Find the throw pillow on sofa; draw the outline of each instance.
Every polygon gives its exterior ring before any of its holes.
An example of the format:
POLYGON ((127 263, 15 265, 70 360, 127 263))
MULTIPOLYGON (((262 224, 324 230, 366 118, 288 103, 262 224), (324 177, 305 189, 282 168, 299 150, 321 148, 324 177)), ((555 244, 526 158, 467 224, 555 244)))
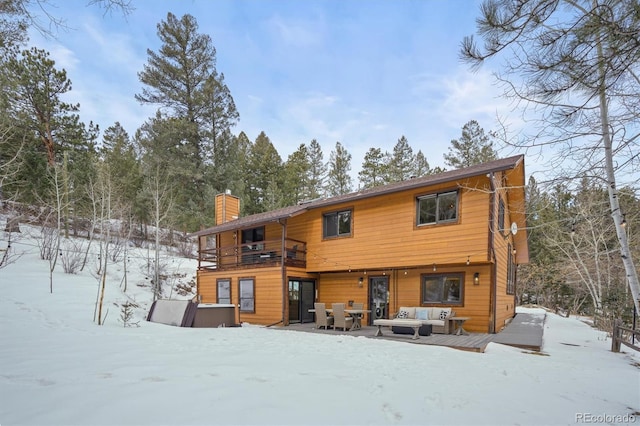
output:
POLYGON ((448 308, 446 309, 441 309, 439 314, 439 318, 440 320, 444 320, 450 316, 451 310, 452 309, 448 308))
POLYGON ((429 320, 429 309, 427 308, 421 308, 423 309, 418 308, 417 310, 416 308, 416 319, 421 320, 429 320))
POLYGON ((404 310, 400 310, 398 313, 396 318, 399 319, 407 319, 409 314, 408 311, 404 310))
POLYGON ((410 307, 400 306, 398 312, 398 316, 395 318, 399 318, 400 312, 406 312, 407 316, 401 318, 408 319, 415 319, 415 315, 416 309, 415 307, 410 307))

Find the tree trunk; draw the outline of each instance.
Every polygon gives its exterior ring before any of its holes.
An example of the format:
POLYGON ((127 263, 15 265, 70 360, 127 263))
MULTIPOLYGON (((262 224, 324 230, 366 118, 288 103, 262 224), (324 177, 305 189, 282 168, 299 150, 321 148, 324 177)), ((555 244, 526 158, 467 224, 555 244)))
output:
POLYGON ((621 255, 629 287, 631 291, 636 312, 640 312, 640 285, 637 272, 634 264, 625 230, 622 224, 623 216, 620 207, 614 169, 612 145, 609 122, 608 107, 604 75, 605 75, 602 45, 598 41, 597 46, 598 55, 602 60, 598 61, 599 65, 600 84, 599 91, 599 103, 602 133, 605 155, 605 162, 607 183, 611 212, 620 246, 621 255))

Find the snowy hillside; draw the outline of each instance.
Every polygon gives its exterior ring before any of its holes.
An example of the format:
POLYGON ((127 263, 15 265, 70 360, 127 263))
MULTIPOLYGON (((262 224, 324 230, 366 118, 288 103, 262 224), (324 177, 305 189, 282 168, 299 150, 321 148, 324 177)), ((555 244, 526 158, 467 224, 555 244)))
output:
MULTIPOLYGON (((122 263, 110 264, 105 296, 106 322, 102 327, 93 322, 98 285, 94 264, 78 274, 65 274, 59 264, 53 274, 53 293, 49 292, 49 261, 40 260, 36 229, 25 227, 11 248, 22 255, 0 271, 0 425, 194 425, 199 424, 348 425, 427 424, 547 425, 595 422, 615 424, 640 423, 640 357, 624 347, 621 354, 610 353, 610 338, 577 319, 547 313, 543 352, 539 354, 491 343, 484 354, 464 352, 453 349, 351 336, 333 336, 251 326, 238 328, 186 329, 145 322, 144 317, 152 299, 146 265, 150 256, 145 247, 131 250, 127 293, 123 292, 122 263), (122 305, 129 300, 140 305, 130 323, 139 325, 125 328, 121 318, 122 305)), ((176 296, 175 284, 192 281, 197 262, 161 253, 168 274, 176 278, 165 289, 165 296, 176 296)), ((5 249, 7 236, 0 235, 2 243, 5 249)), ((527 310, 542 315, 543 310, 527 310)))

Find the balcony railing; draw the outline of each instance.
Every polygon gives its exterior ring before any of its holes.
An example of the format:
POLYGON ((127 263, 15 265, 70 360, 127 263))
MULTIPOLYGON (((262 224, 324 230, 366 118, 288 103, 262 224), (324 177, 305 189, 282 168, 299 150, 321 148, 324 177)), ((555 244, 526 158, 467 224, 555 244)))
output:
POLYGON ((281 240, 268 240, 237 245, 208 249, 201 249, 199 252, 199 269, 218 270, 263 267, 271 267, 279 265, 284 260, 287 266, 306 267, 306 243, 301 241, 290 239, 286 239, 284 253, 283 253, 281 240))

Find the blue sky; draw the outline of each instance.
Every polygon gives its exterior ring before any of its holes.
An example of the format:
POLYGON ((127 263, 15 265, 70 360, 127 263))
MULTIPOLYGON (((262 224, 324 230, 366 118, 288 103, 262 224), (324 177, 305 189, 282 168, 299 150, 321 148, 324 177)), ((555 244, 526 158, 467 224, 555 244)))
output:
MULTIPOLYGON (((217 0, 203 1, 133 0, 136 9, 129 15, 109 14, 84 0, 55 1, 49 13, 66 21, 69 30, 58 30, 56 39, 45 39, 37 33, 32 34, 31 43, 48 50, 59 68, 65 68, 74 86, 66 100, 80 103, 81 120, 97 122, 103 130, 119 121, 131 135, 156 109, 152 106, 142 106, 133 97, 143 89, 137 75, 147 60, 147 49, 158 51, 157 25, 170 12, 179 17, 187 13, 196 17, 200 32, 210 35, 217 50, 217 71, 223 73, 240 115, 240 121, 233 133, 244 131, 252 141, 262 130, 266 133, 284 160, 301 144, 316 138, 323 148, 326 161, 339 140, 352 155, 352 175, 356 177, 366 152, 371 146, 390 152, 401 136, 406 136, 414 151, 422 150, 431 166, 441 166, 451 140, 460 137, 462 126, 471 119, 476 119, 486 131, 498 129, 497 116, 509 124, 511 131, 517 130, 522 121, 492 82, 491 69, 484 67, 474 73, 458 57, 462 37, 474 33, 480 2, 469 0, 323 0, 217 0)), ((501 156, 513 155, 513 151, 503 151, 501 156)))

